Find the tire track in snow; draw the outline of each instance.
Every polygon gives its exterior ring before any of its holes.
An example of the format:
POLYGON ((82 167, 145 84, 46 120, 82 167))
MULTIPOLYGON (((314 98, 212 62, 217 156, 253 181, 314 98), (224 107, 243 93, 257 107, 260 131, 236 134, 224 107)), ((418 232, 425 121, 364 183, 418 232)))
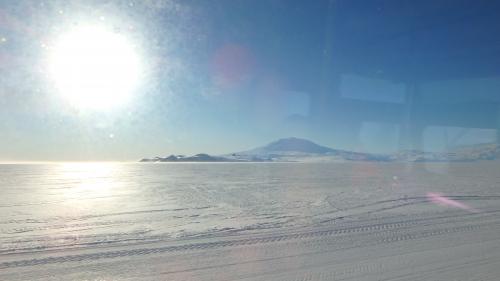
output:
MULTIPOLYGON (((195 243, 172 246, 168 246, 153 248, 130 249, 95 253, 50 257, 35 259, 20 260, 0 263, 0 269, 29 266, 70 262, 76 262, 88 260, 106 259, 133 256, 140 256, 154 254, 195 250, 206 250, 219 248, 261 244, 295 240, 326 237, 338 235, 354 235, 360 233, 366 233, 396 229, 417 225, 429 220, 410 220, 391 223, 382 223, 357 227, 338 229, 332 229, 299 233, 295 233, 262 237, 199 243, 195 243)), ((375 243, 390 243, 423 238, 457 232, 472 231, 491 223, 487 222, 480 225, 472 225, 444 228, 445 229, 429 230, 421 232, 395 235, 377 239, 375 243)))
MULTIPOLYGON (((481 228, 498 228, 498 224, 491 224, 491 222, 485 222, 479 225, 470 225, 458 227, 452 227, 422 231, 415 233, 405 233, 400 230, 397 234, 393 233, 385 232, 385 236, 380 233, 362 233, 367 236, 363 239, 355 238, 356 242, 351 244, 347 243, 339 243, 340 241, 353 239, 349 236, 342 236, 334 241, 336 246, 325 249, 321 242, 325 242, 325 238, 320 238, 309 241, 312 243, 316 243, 319 250, 302 252, 304 253, 290 255, 285 253, 284 255, 260 259, 221 264, 166 272, 161 273, 166 275, 198 271, 218 269, 231 266, 246 264, 260 263, 295 257, 301 257, 336 251, 374 246, 386 244, 427 238, 440 235, 465 232, 477 230, 481 228)), ((272 251, 276 254, 276 248, 272 251)), ((248 255, 248 251, 244 252, 248 255)), ((350 270, 356 271, 356 269, 352 269, 350 270)))

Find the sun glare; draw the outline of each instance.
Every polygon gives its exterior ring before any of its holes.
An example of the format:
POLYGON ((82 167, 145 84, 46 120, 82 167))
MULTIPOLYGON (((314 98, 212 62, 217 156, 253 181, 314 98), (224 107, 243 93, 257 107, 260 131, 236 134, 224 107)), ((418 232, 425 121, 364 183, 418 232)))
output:
POLYGON ((130 100, 132 94, 138 85, 140 73, 140 59, 133 45, 121 34, 108 30, 104 27, 88 25, 90 26, 80 26, 61 35, 51 49, 49 60, 49 72, 58 90, 75 107, 105 110, 123 104, 130 100))

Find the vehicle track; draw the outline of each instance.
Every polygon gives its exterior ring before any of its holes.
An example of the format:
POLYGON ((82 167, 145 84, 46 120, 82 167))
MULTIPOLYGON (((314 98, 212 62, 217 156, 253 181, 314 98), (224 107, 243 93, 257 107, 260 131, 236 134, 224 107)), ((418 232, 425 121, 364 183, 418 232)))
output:
MULTIPOLYGON (((378 231, 396 230, 406 227, 410 227, 430 221, 426 220, 418 219, 391 223, 384 223, 340 229, 328 229, 324 230, 259 237, 240 239, 198 243, 192 243, 180 245, 149 248, 129 249, 85 254, 81 254, 21 260, 5 262, 0 263, 0 269, 19 267, 82 261, 89 260, 105 259, 132 256, 140 256, 154 254, 195 250, 203 250, 250 245, 309 239, 314 238, 331 237, 339 235, 355 235, 359 233, 367 233, 374 234, 378 231)), ((488 221, 469 225, 436 229, 410 233, 390 233, 385 237, 376 238, 372 243, 368 242, 368 245, 384 243, 389 243, 417 239, 446 234, 459 232, 472 231, 483 227, 499 225, 488 221)), ((434 224, 440 224, 439 220, 434 224)), ((356 245, 359 246, 367 246, 365 245, 356 245)))
MULTIPOLYGON (((173 275, 181 273, 192 273, 198 271, 212 270, 217 269, 218 272, 223 268, 231 266, 239 266, 247 264, 266 263, 273 261, 282 259, 302 257, 343 250, 373 246, 395 242, 412 240, 435 236, 445 234, 458 233, 472 230, 476 230, 485 226, 483 225, 475 225, 473 226, 455 227, 443 229, 419 232, 419 233, 395 235, 390 238, 379 238, 366 240, 361 243, 353 244, 349 245, 340 243, 339 246, 333 249, 329 247, 328 249, 321 248, 320 250, 316 251, 303 252, 298 254, 284 254, 284 255, 252 260, 239 260, 235 262, 226 263, 217 265, 212 265, 160 273, 163 275, 173 275)), ((337 275, 342 275, 346 276, 363 273, 367 273, 371 271, 382 270, 383 266, 377 263, 375 264, 367 261, 359 264, 355 264, 334 273, 337 275)), ((282 273, 280 270, 272 270, 261 275, 270 275, 282 273)), ((237 279, 244 279, 250 277, 254 278, 256 274, 252 273, 251 275, 237 279)), ((328 264, 315 264, 314 267, 321 267, 328 264)), ((304 269, 306 268, 310 269, 310 266, 305 266, 304 269)), ((300 270, 300 268, 295 268, 295 270, 300 270)), ((306 276, 305 278, 311 278, 310 274, 309 277, 306 276)))

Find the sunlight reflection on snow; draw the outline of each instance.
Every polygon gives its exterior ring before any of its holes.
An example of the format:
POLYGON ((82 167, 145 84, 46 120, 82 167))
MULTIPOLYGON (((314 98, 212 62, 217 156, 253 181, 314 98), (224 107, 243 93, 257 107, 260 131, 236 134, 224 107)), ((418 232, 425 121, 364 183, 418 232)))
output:
POLYGON ((113 189, 116 185, 114 174, 115 174, 117 168, 116 164, 110 163, 66 163, 60 166, 60 172, 62 182, 71 183, 64 190, 64 196, 70 199, 77 199, 90 196, 93 197, 103 197, 111 194, 113 189))

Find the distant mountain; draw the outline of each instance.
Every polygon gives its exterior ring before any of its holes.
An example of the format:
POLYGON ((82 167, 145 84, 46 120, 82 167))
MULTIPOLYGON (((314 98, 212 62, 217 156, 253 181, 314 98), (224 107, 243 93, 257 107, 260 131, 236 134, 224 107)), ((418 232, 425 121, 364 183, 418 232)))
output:
POLYGON ((348 160, 381 161, 386 161, 390 158, 387 156, 355 152, 335 149, 319 145, 309 140, 293 137, 276 140, 264 146, 246 151, 224 155, 226 158, 244 161, 282 161, 305 162, 324 162, 348 160))
POLYGON ((392 154, 388 155, 364 153, 335 149, 319 145, 309 140, 293 137, 277 140, 261 147, 245 151, 218 156, 214 156, 206 154, 197 154, 192 156, 176 155, 172 155, 165 157, 157 157, 150 159, 143 159, 139 162, 324 162, 347 161, 382 161, 405 162, 464 162, 482 160, 491 160, 500 158, 500 146, 493 143, 471 145, 456 147, 446 152, 428 152, 416 150, 405 150, 392 154))
POLYGON ((291 152, 308 153, 323 154, 332 152, 336 152, 334 149, 319 145, 309 140, 293 137, 288 138, 284 138, 270 143, 265 146, 254 149, 246 152, 257 154, 261 153, 284 152, 291 152))
POLYGON ((390 158, 387 156, 363 153, 334 149, 324 146, 319 145, 309 140, 293 137, 276 140, 264 146, 246 151, 219 156, 213 156, 206 154, 198 154, 188 157, 181 155, 172 155, 165 157, 157 157, 150 159, 144 158, 139 162, 270 162, 274 161, 285 162, 325 162, 349 160, 368 161, 386 161, 390 158))
POLYGON ((500 158, 500 146, 495 143, 485 143, 483 144, 465 145, 452 148, 448 151, 442 152, 427 152, 416 150, 407 150, 396 153, 391 156, 392 161, 421 162, 466 162, 482 160, 492 160, 500 158))
POLYGON ((491 160, 500 158, 500 146, 496 143, 482 143, 484 144, 479 144, 463 146, 460 146, 453 149, 453 152, 462 157, 471 159, 486 160, 491 160))
POLYGON ((207 154, 201 153, 202 154, 198 154, 191 156, 187 157, 182 155, 171 155, 167 157, 162 158, 160 157, 156 157, 152 159, 141 159, 140 162, 234 162, 238 160, 233 159, 229 159, 224 157, 218 156, 212 156, 207 154))

